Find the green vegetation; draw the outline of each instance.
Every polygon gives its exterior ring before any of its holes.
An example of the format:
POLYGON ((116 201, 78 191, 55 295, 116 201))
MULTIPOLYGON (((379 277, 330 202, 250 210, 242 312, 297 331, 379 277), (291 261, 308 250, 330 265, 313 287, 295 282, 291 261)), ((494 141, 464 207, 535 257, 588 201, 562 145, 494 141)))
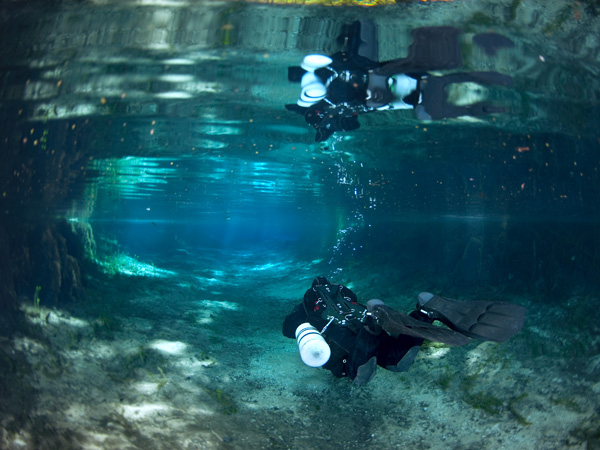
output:
POLYGON ((211 389, 205 386, 204 390, 221 406, 221 411, 226 415, 232 415, 237 413, 237 406, 235 402, 232 397, 225 393, 220 389, 211 389))
POLYGON ((79 343, 81 339, 81 335, 79 332, 75 332, 67 330, 67 333, 69 337, 69 342, 66 346, 66 349, 71 350, 76 349, 78 344, 79 343))
POLYGON ((511 21, 515 20, 517 16, 517 11, 521 4, 522 0, 513 0, 513 1, 510 6, 510 10, 509 19, 511 21))
POLYGON ((468 404, 473 408, 482 410, 487 413, 493 415, 497 415, 504 411, 510 412, 521 425, 531 425, 531 422, 527 421, 525 417, 517 410, 517 403, 529 395, 525 393, 505 401, 492 393, 486 392, 475 391, 476 384, 481 372, 481 368, 479 372, 464 377, 461 381, 461 389, 463 393, 463 401, 468 404))
POLYGON ((122 356, 116 359, 107 371, 108 377, 116 383, 124 383, 137 380, 147 374, 157 385, 157 392, 166 386, 168 379, 166 372, 167 362, 160 353, 146 348, 140 345, 137 349, 126 356, 122 356), (154 367, 158 371, 157 375, 154 367))
POLYGON ((161 390, 166 384, 168 380, 161 366, 157 366, 157 368, 160 374, 160 378, 157 378, 152 372, 148 371, 148 373, 154 382, 157 383, 157 393, 161 391, 161 390))
POLYGON ((35 312, 38 313, 40 312, 40 300, 41 286, 36 286, 33 298, 34 308, 35 308, 35 312))
POLYGON ((551 34, 561 29, 564 24, 571 18, 572 14, 572 7, 573 6, 569 5, 560 10, 558 14, 556 15, 554 20, 543 28, 543 32, 546 34, 551 34))
POLYGON ((571 434, 574 438, 587 444, 581 448, 594 449, 600 449, 600 417, 597 412, 587 419, 579 426, 572 431, 571 434))
POLYGON ((204 367, 212 367, 216 365, 217 363, 216 359, 212 356, 206 352, 205 353, 204 351, 199 354, 201 355, 195 355, 198 360, 203 363, 204 367))
POLYGON ((455 377, 455 372, 452 371, 449 367, 450 366, 446 366, 443 374, 438 378, 437 383, 443 391, 447 391, 455 377))
POLYGON ((474 13, 469 22, 477 25, 490 26, 491 26, 496 24, 497 20, 492 17, 485 14, 479 11, 475 13, 474 13))
POLYGON ((122 413, 113 413, 107 416, 106 416, 99 421, 99 424, 102 429, 109 430, 112 434, 116 430, 124 435, 131 442, 134 447, 143 448, 151 448, 156 444, 153 440, 140 431, 136 424, 133 423, 126 419, 122 413))
POLYGON ((551 398, 550 401, 554 404, 559 406, 563 406, 568 409, 574 412, 578 413, 582 413, 584 412, 580 405, 572 399, 570 398, 551 398))
POLYGON ((486 412, 486 413, 496 415, 500 413, 505 403, 500 399, 492 394, 480 392, 470 393, 472 392, 467 392, 463 397, 464 401, 471 406, 476 409, 480 409, 486 412))
POLYGON ((422 345, 422 350, 431 349, 441 348, 445 348, 448 346, 445 344, 433 341, 425 341, 422 345))
POLYGON ((526 392, 521 395, 510 400, 508 406, 509 411, 514 415, 518 422, 522 425, 531 425, 532 423, 526 420, 526 418, 519 413, 516 408, 516 403, 525 398, 529 396, 526 392))
POLYGON ((148 353, 144 347, 140 345, 138 348, 137 352, 129 356, 126 361, 126 367, 135 366, 141 366, 145 365, 148 357, 148 353))
POLYGON ((63 359, 57 351, 52 347, 48 343, 47 347, 47 357, 45 362, 40 362, 34 369, 39 370, 48 378, 55 379, 63 375, 63 373, 67 371, 68 368, 67 363, 63 362, 63 359))
POLYGON ((95 336, 101 338, 105 338, 109 340, 114 339, 114 333, 121 328, 120 322, 118 320, 111 312, 106 306, 100 310, 97 320, 91 321, 91 325, 95 336))

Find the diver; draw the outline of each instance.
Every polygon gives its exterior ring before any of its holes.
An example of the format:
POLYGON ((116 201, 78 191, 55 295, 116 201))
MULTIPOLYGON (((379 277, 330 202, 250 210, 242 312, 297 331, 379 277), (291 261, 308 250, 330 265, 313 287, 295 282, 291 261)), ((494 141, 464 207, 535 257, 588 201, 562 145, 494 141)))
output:
POLYGON ((380 299, 370 299, 365 306, 360 304, 355 293, 345 286, 332 283, 323 276, 314 279, 311 288, 306 291, 303 299, 283 321, 283 336, 297 340, 301 358, 310 367, 324 367, 337 377, 349 377, 356 385, 364 385, 374 377, 378 366, 394 372, 405 372, 411 366, 425 339, 453 346, 461 346, 471 342, 471 338, 487 341, 504 342, 522 329, 524 323, 526 310, 523 306, 503 302, 481 301, 460 301, 449 299, 425 292, 419 293, 416 309, 409 314, 399 312, 387 306, 380 299), (436 319, 449 328, 433 325, 436 319))
MULTIPOLYGON (((377 25, 367 19, 353 22, 348 32, 342 34, 343 50, 330 56, 314 54, 306 56, 299 67, 288 67, 288 81, 301 83, 301 94, 296 104, 285 105, 286 109, 304 116, 307 123, 316 129, 316 142, 324 141, 337 131, 350 131, 361 127, 357 116, 370 112, 391 109, 414 109, 416 116, 419 120, 436 120, 466 116, 476 116, 505 111, 505 109, 480 100, 471 101, 465 97, 459 102, 449 100, 448 89, 451 85, 466 84, 512 86, 512 77, 495 72, 456 72, 440 76, 431 75, 432 71, 457 69, 463 65, 459 41, 460 29, 446 26, 416 28, 411 33, 413 40, 406 58, 382 62, 378 61, 377 25)), ((479 46, 489 55, 494 54, 500 48, 514 46, 508 38, 487 32, 481 39, 474 38, 473 43, 479 46)))

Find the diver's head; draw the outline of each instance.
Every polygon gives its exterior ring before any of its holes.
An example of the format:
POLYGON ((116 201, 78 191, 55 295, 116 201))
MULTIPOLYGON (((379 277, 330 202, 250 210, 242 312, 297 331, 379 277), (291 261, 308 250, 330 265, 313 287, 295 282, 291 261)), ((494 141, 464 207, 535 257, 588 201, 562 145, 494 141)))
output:
POLYGON ((314 279, 312 283, 312 287, 319 286, 328 285, 330 284, 329 280, 325 277, 323 276, 319 276, 314 279))

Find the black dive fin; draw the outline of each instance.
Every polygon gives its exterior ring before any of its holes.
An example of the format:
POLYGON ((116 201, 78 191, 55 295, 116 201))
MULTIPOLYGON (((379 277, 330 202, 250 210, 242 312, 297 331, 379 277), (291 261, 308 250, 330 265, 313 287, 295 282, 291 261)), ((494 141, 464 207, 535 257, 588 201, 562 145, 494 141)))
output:
POLYGON ((471 337, 491 341, 504 342, 520 331, 524 324, 526 309, 522 306, 503 302, 481 301, 459 301, 445 298, 427 293, 420 293, 418 307, 432 319, 438 320, 458 332, 471 337))
POLYGON ((406 335, 443 343, 450 346, 461 346, 471 342, 469 338, 452 330, 415 319, 403 313, 396 311, 389 307, 384 305, 380 305, 375 307, 371 314, 376 319, 377 323, 387 332, 393 336, 406 335))
POLYGON ((414 42, 408 47, 408 54, 406 58, 393 60, 382 63, 381 67, 375 69, 375 72, 381 75, 390 76, 402 73, 457 69, 463 65, 459 37, 461 30, 450 26, 442 26, 438 27, 422 27, 412 30, 411 34, 414 42))

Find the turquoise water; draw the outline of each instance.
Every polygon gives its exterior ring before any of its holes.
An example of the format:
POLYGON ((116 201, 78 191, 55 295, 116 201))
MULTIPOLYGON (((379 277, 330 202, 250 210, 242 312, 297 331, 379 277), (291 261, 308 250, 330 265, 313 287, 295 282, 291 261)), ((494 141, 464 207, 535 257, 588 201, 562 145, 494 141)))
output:
POLYGON ((1 7, 3 45, 0 50, 1 192, 2 309, 3 383, 2 448, 553 448, 598 446, 598 416, 591 393, 598 394, 598 281, 600 277, 600 190, 598 6, 593 2, 522 2, 403 2, 387 7, 325 7, 222 2, 171 2, 7 3, 1 7), (409 372, 401 375, 381 371, 364 389, 302 365, 293 342, 281 336, 281 323, 318 274, 350 286, 363 301, 375 296, 407 312, 423 289, 461 299, 485 298, 521 303, 530 310, 524 330, 504 345, 474 344, 458 349, 425 348, 409 372), (287 71, 310 53, 332 54, 340 50, 339 33, 356 19, 369 19, 378 25, 380 62, 407 57, 413 28, 444 25, 461 28, 462 71, 495 71, 513 77, 513 87, 469 87, 505 111, 478 117, 420 121, 412 110, 379 111, 359 116, 360 129, 337 132, 325 142, 315 142, 314 129, 284 106, 297 101, 301 87, 288 81, 287 71), (490 56, 472 42, 474 34, 500 33, 515 44, 490 56))

